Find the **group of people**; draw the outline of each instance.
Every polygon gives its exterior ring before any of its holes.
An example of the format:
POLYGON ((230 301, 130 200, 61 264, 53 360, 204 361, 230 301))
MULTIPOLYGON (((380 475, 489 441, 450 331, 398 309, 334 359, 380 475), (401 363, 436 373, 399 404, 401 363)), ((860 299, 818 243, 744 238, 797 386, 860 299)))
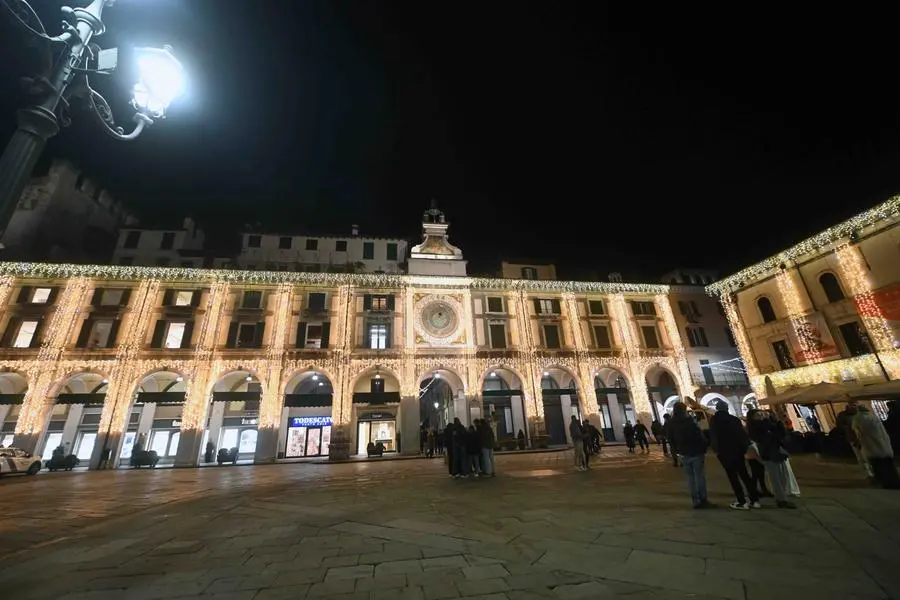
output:
POLYGON ((796 509, 789 497, 800 495, 788 463, 789 454, 785 446, 787 430, 774 414, 754 409, 748 411, 746 428, 740 419, 730 414, 727 402, 721 401, 716 406, 716 414, 709 419, 709 436, 704 435, 696 421, 688 412, 684 402, 674 404, 673 415, 664 427, 673 451, 681 456, 688 486, 694 509, 712 508, 708 499, 705 475, 705 460, 707 449, 711 446, 727 476, 736 498, 729 506, 734 509, 743 510, 762 507, 760 497, 774 496, 777 508, 796 509), (773 491, 768 490, 764 483, 767 474, 773 491))
POLYGON ((599 454, 603 444, 603 438, 599 430, 592 425, 587 419, 580 421, 576 415, 572 415, 569 427, 569 431, 574 448, 575 462, 575 466, 576 470, 584 471, 589 470, 590 455, 599 454))
MULTIPOLYGON (((446 463, 448 467, 449 474, 452 478, 475 477, 494 477, 496 473, 494 456, 495 438, 494 431, 488 422, 483 419, 475 419, 468 428, 462 424, 459 418, 455 418, 452 423, 448 424, 440 434, 446 453, 446 463)), ((429 439, 436 438, 436 433, 430 432, 429 439)))

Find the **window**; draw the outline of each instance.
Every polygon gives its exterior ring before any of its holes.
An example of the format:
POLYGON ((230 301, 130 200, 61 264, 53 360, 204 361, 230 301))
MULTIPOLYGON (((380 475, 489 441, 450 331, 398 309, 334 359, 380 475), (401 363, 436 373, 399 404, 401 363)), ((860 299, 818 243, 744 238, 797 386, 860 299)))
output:
POLYGON ((347 250, 347 241, 345 240, 339 240, 335 242, 335 251, 340 252, 346 252, 347 250))
POLYGON ((36 342, 35 336, 38 326, 38 321, 31 320, 27 321, 22 321, 16 333, 13 345, 14 348, 27 348, 32 347, 33 342, 36 342))
POLYGON ((836 302, 844 299, 845 297, 837 278, 833 273, 825 272, 819 278, 819 282, 822 287, 828 301, 830 303, 836 302))
POLYGON ((648 349, 658 349, 660 346, 656 327, 653 325, 645 325, 640 327, 644 340, 644 346, 648 349))
POLYGON ((838 328, 847 348, 848 351, 851 356, 859 356, 869 354, 871 350, 864 333, 859 322, 854 321, 849 323, 841 324, 838 328))
POLYGON ((363 260, 370 260, 374 259, 374 242, 363 242, 363 260))
POLYGON ((521 275, 522 279, 531 280, 537 280, 537 269, 533 267, 522 267, 521 270, 521 275))
POLYGON ((544 325, 543 330, 545 343, 545 347, 551 349, 557 349, 561 347, 560 344, 559 329, 557 325, 544 325))
POLYGON ((679 311, 690 320, 694 319, 701 316, 698 309, 697 305, 695 301, 678 301, 679 311))
POLYGON ((244 308, 257 309, 261 307, 262 293, 261 291, 245 291, 243 295, 241 307, 244 308))
POLYGON ((388 308, 388 298, 385 296, 372 296, 371 301, 371 310, 378 311, 386 311, 388 308))
POLYGON ((487 297, 487 313, 503 313, 503 297, 487 297))
POLYGON ((496 349, 503 349, 507 348, 506 327, 505 323, 501 321, 491 321, 489 324, 490 347, 496 349))
POLYGON ((386 256, 387 260, 398 260, 398 243, 387 243, 386 248, 386 256))
POLYGON ((378 324, 369 324, 368 329, 368 347, 372 349, 386 349, 388 346, 388 328, 386 324, 376 323, 378 324))
POLYGON ((707 347, 709 346, 705 331, 703 327, 687 327, 686 330, 687 337, 690 347, 707 347))
POLYGON ((701 367, 701 371, 706 385, 715 385, 715 377, 711 367, 709 365, 709 360, 705 359, 701 359, 699 362, 701 367))
POLYGON ((731 329, 726 327, 725 329, 725 333, 728 340, 730 346, 735 347, 737 346, 736 341, 732 332, 731 329))
POLYGON ((605 325, 594 325, 593 328, 596 346, 599 348, 611 348, 612 346, 611 339, 609 333, 609 328, 605 325))
POLYGON ((792 369, 795 365, 786 341, 784 340, 780 340, 772 343, 773 350, 779 365, 781 369, 792 369))
POLYGON ((306 331, 306 341, 304 347, 307 348, 322 348, 323 327, 322 324, 308 324, 306 331))
POLYGON ((247 240, 247 246, 251 248, 261 248, 261 235, 248 235, 247 240))
POLYGON ((307 239, 306 242, 305 247, 307 251, 314 251, 318 249, 318 240, 316 239, 307 239))
POLYGON ((187 323, 181 322, 173 322, 167 324, 165 334, 165 339, 163 347, 168 349, 181 348, 187 323))
POLYGON ((288 236, 283 236, 279 238, 279 249, 292 249, 292 237, 288 236))
POLYGON ((763 296, 757 300, 757 306, 764 323, 769 323, 777 320, 771 301, 767 297, 763 296))
POLYGON ((105 321, 95 321, 92 325, 89 336, 88 348, 105 348, 110 347, 116 342, 112 339, 114 321, 107 320, 105 321))
POLYGON ((173 306, 190 306, 192 301, 194 292, 181 290, 174 293, 173 300, 173 306))
POLYGON ((632 313, 635 316, 655 316, 656 314, 655 306, 653 302, 639 301, 631 301, 632 313))
POLYGON ((33 293, 31 300, 31 304, 46 304, 49 300, 52 290, 51 288, 36 288, 33 293))
POLYGON ((241 323, 238 328, 237 341, 237 347, 256 347, 256 339, 257 323, 241 323))
POLYGON ((375 376, 370 381, 370 392, 374 394, 384 393, 385 389, 384 380, 381 376, 375 376))
POLYGON ((601 315, 605 314, 604 309, 604 305, 602 300, 588 300, 588 306, 590 314, 595 315, 601 315))
POLYGON ((123 248, 130 249, 134 249, 138 247, 139 242, 141 235, 141 231, 129 231, 126 236, 123 244, 123 248))
POLYGON ((310 310, 321 311, 325 310, 326 297, 326 293, 309 293, 308 300, 308 307, 310 310))
POLYGON ((561 313, 560 301, 557 299, 535 299, 534 301, 536 314, 543 315, 557 315, 561 313))
POLYGON ((160 248, 164 250, 169 250, 174 247, 175 237, 175 232, 164 232, 162 238, 160 248))

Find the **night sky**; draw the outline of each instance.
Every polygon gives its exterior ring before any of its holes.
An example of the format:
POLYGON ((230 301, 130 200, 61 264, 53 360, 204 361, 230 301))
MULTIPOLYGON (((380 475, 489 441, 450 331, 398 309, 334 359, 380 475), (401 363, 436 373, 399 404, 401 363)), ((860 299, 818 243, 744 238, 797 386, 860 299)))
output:
MULTIPOLYGON (((126 144, 105 138, 86 113, 75 112, 75 124, 51 144, 50 154, 68 157, 92 173, 141 216, 146 225, 173 223, 187 213, 224 239, 232 239, 245 222, 278 232, 347 232, 354 222, 366 233, 418 239, 420 216, 434 196, 451 223, 451 240, 462 248, 474 272, 490 270, 500 256, 556 260, 564 276, 585 277, 620 271, 629 279, 651 279, 676 266, 717 268, 725 274, 883 200, 900 189, 900 109, 893 16, 842 6, 840 12, 824 13, 821 5, 792 13, 782 4, 701 5, 628 3, 609 9, 594 3, 466 3, 281 0, 120 0, 105 14, 110 33, 99 39, 104 45, 172 44, 192 75, 190 93, 138 141, 126 144)), ((5 63, 0 69, 0 131, 5 139, 14 124, 15 80, 28 69, 28 55, 11 41, 7 27, 2 35, 5 63)), ((120 122, 129 118, 122 77, 94 83, 114 100, 120 122)), ((34 1, 48 27, 56 27, 58 1, 34 1)))

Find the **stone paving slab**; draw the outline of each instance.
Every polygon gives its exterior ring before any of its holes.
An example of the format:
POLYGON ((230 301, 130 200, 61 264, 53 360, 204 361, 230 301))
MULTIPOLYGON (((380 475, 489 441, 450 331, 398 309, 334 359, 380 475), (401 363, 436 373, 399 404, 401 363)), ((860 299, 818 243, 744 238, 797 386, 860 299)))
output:
MULTIPOLYGON (((499 456, 499 476, 491 479, 450 480, 440 460, 328 465, 283 465, 194 470, 123 471, 45 476, 0 481, 0 584, 5 599, 114 599, 225 598, 255 600, 342 598, 534 600, 596 598, 663 599, 900 598, 900 494, 866 488, 855 465, 821 464, 810 456, 791 459, 804 493, 796 512, 767 508, 747 512, 691 509, 681 470, 672 468, 657 451, 634 456, 609 447, 590 473, 573 472, 571 452, 499 456), (86 509, 61 512, 58 520, 30 516, 49 498, 62 498, 86 509)), ((725 508, 731 500, 722 470, 711 460, 707 468, 712 500, 725 508)))

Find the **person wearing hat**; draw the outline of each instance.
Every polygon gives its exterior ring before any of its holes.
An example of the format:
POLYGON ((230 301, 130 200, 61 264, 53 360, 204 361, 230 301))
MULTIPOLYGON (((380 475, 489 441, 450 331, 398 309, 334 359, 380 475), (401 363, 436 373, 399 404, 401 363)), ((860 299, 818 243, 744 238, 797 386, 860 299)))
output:
POLYGON ((747 469, 745 456, 750 445, 750 439, 741 422, 738 418, 730 414, 728 404, 721 400, 716 405, 716 414, 710 419, 710 441, 720 463, 724 469, 736 498, 736 502, 731 503, 730 508, 738 510, 747 510, 751 508, 761 508, 758 493, 747 469), (746 496, 743 488, 747 490, 746 496))

